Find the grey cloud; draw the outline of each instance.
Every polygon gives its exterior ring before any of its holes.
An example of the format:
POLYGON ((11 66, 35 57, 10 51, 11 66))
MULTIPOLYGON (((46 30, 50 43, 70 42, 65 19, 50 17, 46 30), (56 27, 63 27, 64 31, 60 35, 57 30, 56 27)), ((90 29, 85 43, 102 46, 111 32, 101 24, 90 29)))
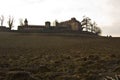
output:
POLYGON ((25 2, 30 4, 41 3, 47 0, 26 0, 25 2))

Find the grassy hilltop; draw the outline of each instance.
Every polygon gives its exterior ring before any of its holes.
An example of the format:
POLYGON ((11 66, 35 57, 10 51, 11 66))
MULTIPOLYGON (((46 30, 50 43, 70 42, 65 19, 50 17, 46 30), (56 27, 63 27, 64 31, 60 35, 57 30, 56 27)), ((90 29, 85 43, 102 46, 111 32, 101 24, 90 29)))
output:
MULTIPOLYGON (((31 80, 82 80, 98 80, 104 77, 105 76, 109 75, 111 76, 116 74, 120 74, 120 38, 108 38, 82 34, 76 34, 64 33, 66 34, 59 33, 53 34, 55 33, 18 33, 0 32, 0 80, 12 80, 12 77, 14 80, 18 80, 20 79, 15 78, 15 72, 20 71, 29 72, 31 77, 35 77, 31 80), (9 74, 12 73, 13 75, 9 74)), ((21 76, 16 75, 19 77, 21 76)))

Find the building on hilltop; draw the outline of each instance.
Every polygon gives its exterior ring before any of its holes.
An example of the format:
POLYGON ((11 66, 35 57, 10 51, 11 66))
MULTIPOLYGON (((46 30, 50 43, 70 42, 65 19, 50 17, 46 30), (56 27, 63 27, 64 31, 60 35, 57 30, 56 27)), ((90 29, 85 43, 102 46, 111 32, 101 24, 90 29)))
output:
POLYGON ((72 19, 67 21, 61 22, 56 24, 56 26, 61 27, 70 27, 72 29, 70 30, 77 31, 82 31, 82 27, 80 22, 77 20, 75 19, 77 18, 70 18, 72 19))
POLYGON ((28 24, 28 20, 26 19, 25 18, 24 25, 20 26, 18 26, 18 30, 20 31, 33 32, 37 32, 45 30, 45 29, 50 27, 50 22, 46 21, 48 22, 45 22, 45 25, 30 25, 28 24))
POLYGON ((37 31, 41 32, 42 31, 46 32, 49 31, 56 32, 69 31, 82 31, 82 27, 80 22, 74 18, 71 18, 71 20, 66 21, 58 23, 57 21, 55 26, 51 26, 51 23, 48 21, 45 22, 45 25, 30 25, 29 26, 28 21, 29 20, 25 19, 24 24, 23 26, 18 26, 18 30, 21 31, 31 31, 29 32, 37 31))

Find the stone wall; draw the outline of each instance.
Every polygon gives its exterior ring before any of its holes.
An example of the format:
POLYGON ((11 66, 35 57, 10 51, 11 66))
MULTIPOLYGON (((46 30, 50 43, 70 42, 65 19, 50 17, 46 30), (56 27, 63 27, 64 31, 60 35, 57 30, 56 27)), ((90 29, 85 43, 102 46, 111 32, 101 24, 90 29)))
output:
POLYGON ((82 30, 82 28, 81 23, 74 18, 71 18, 71 20, 66 21, 58 23, 58 26, 67 27, 72 27, 70 28, 74 31, 82 30))

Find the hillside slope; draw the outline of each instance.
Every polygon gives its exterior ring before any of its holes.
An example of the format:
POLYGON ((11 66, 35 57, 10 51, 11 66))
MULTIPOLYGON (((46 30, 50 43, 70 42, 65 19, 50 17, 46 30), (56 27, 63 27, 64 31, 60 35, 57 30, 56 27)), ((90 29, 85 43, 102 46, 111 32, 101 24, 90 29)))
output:
MULTIPOLYGON (((10 80, 15 77, 15 75, 16 71, 20 71, 29 72, 31 76, 32 76, 37 80, 98 80, 104 77, 105 76, 112 76, 118 74, 120 74, 120 47, 119 42, 120 44, 120 38, 111 38, 99 37, 90 35, 70 34, 62 34, 56 33, 58 34, 42 33, 9 33, 3 32, 5 33, 0 33, 0 80, 10 80), (11 77, 10 71, 11 72, 13 72, 11 77)), ((16 78, 15 80, 20 80, 16 78)))

